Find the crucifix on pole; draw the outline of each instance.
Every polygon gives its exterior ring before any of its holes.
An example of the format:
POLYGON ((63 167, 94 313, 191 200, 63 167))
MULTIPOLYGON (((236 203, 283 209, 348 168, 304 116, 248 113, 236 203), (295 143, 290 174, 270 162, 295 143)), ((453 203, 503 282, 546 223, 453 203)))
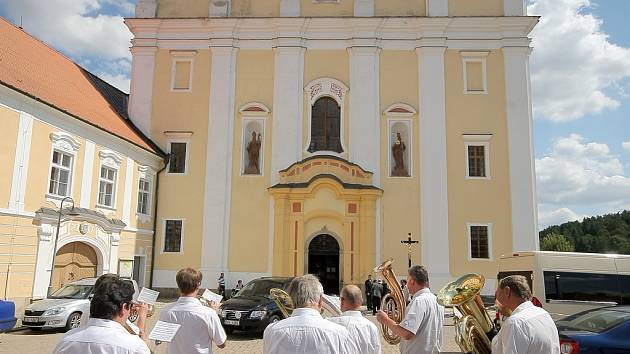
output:
POLYGON ((419 243, 419 241, 411 239, 411 233, 408 233, 408 239, 406 240, 401 240, 401 244, 406 244, 408 248, 408 267, 411 267, 411 258, 412 246, 417 243, 419 243))

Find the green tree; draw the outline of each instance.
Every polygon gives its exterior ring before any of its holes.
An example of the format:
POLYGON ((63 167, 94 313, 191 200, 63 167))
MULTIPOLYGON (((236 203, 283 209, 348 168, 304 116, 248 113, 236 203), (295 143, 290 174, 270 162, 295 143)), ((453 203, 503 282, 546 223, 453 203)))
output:
POLYGON ((541 250, 546 251, 574 252, 575 247, 564 235, 552 232, 547 235, 541 240, 540 245, 541 250))

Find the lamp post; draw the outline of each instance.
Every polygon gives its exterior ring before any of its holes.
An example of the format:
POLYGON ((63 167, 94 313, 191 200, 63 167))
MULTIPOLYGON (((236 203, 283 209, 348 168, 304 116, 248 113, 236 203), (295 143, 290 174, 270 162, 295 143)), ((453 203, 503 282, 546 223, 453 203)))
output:
POLYGON ((55 261, 57 249, 58 240, 59 236, 59 232, 63 207, 64 202, 67 200, 71 201, 72 205, 70 212, 66 215, 74 216, 79 214, 74 212, 74 201, 71 197, 67 196, 62 199, 59 209, 58 216, 58 220, 54 244, 52 261, 50 274, 49 285, 47 293, 47 298, 52 294, 53 284, 52 284, 54 268, 55 261))

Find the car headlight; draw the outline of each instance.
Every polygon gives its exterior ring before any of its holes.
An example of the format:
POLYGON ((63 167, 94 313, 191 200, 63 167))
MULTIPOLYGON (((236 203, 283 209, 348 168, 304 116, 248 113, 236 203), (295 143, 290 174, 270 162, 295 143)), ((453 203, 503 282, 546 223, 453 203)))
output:
POLYGON ((258 311, 252 311, 249 317, 252 319, 260 319, 266 316, 266 311, 264 310, 260 310, 258 311))
POLYGON ((57 315, 65 311, 65 308, 63 307, 57 307, 45 311, 43 314, 43 316, 48 316, 57 315))

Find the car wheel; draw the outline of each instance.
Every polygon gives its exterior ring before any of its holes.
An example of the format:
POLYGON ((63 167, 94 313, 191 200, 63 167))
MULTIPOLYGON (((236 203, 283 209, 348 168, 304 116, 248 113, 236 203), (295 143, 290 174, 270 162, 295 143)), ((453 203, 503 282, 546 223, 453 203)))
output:
POLYGON ((66 330, 70 330, 76 328, 80 326, 81 318, 81 314, 78 312, 73 312, 68 318, 67 323, 65 327, 66 330))
POLYGON ((277 315, 272 315, 269 320, 269 324, 272 324, 277 322, 281 320, 281 318, 277 315))

